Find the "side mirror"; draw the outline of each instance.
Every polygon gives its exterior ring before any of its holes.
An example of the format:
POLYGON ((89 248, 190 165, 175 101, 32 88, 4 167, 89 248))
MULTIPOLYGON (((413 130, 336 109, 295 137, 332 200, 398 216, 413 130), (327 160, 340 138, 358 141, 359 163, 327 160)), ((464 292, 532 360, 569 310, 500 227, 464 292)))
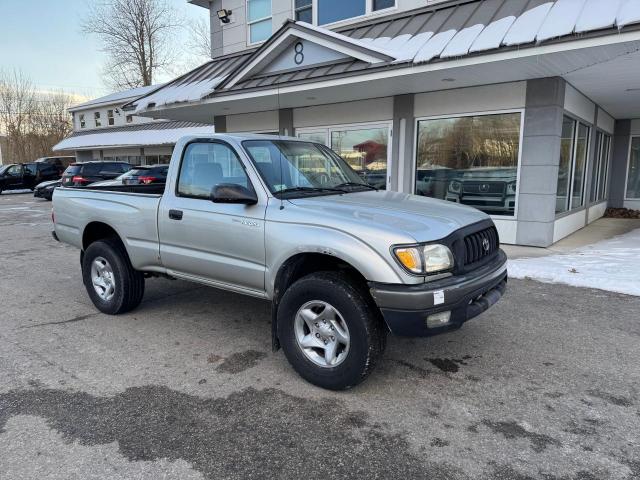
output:
POLYGON ((238 184, 226 183, 219 184, 214 187, 211 194, 211 200, 215 203, 244 204, 247 205, 254 205, 259 201, 254 191, 238 184))

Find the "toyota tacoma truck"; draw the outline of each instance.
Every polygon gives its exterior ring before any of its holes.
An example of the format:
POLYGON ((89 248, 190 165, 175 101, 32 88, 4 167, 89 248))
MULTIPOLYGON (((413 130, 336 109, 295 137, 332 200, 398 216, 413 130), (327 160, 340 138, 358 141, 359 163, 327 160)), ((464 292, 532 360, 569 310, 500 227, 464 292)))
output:
POLYGON ((471 207, 403 193, 379 190, 365 183, 341 157, 324 145, 280 136, 215 134, 184 137, 176 144, 165 184, 68 188, 56 188, 53 198, 54 238, 79 248, 83 283, 95 307, 106 314, 120 314, 136 308, 142 300, 146 279, 156 276, 187 280, 272 302, 272 340, 274 349, 281 347, 294 369, 307 381, 327 389, 348 389, 365 379, 383 355, 387 333, 408 336, 430 336, 455 329, 499 301, 507 284, 506 256, 499 246, 498 232, 489 216, 471 207))

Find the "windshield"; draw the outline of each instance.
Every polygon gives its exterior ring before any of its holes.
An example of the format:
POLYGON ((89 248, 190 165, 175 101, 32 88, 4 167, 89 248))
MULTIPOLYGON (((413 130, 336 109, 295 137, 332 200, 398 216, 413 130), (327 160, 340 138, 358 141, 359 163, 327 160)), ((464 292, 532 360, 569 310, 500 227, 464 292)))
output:
POLYGON ((298 195, 344 193, 366 189, 373 189, 360 178, 341 157, 323 145, 310 142, 287 140, 248 140, 243 142, 244 147, 271 191, 275 195, 298 195))

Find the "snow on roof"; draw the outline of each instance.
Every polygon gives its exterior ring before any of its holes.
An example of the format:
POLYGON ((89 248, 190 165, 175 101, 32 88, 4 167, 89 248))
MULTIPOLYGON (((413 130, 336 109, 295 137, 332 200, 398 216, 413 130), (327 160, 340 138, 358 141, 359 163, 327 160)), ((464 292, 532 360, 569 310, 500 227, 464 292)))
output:
POLYGON ((117 92, 76 105, 70 108, 69 111, 75 111, 94 106, 117 103, 123 103, 127 100, 139 97, 163 86, 162 84, 149 86, 139 87, 123 91, 117 92))
MULTIPOLYGON (((211 124, 204 126, 195 126, 178 128, 138 129, 129 129, 131 130, 118 129, 115 131, 98 131, 69 137, 63 140, 53 147, 53 151, 68 150, 81 150, 101 148, 122 147, 141 147, 153 145, 173 145, 183 136, 188 135, 209 134, 214 133, 214 128, 211 124)), ((170 125, 173 122, 165 122, 170 125)))
POLYGON ((143 111, 152 106, 161 106, 173 103, 187 102, 200 100, 213 91, 217 85, 225 79, 226 75, 222 76, 189 83, 176 84, 172 84, 153 93, 145 97, 136 103, 135 113, 143 111))

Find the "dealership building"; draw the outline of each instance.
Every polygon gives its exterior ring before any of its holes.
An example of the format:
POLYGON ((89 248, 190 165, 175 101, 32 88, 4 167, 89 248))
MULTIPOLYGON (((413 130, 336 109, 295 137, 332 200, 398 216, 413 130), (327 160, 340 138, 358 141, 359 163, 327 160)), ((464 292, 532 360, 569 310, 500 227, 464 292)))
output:
POLYGON ((414 0, 193 0, 189 3, 211 10, 212 61, 124 105, 126 113, 175 121, 215 124, 216 132, 261 132, 295 136, 325 143, 339 153, 365 179, 380 188, 423 195, 474 206, 492 215, 504 243, 546 247, 601 217, 607 206, 640 208, 640 50, 640 2, 633 0, 503 0, 426 2, 414 0))

